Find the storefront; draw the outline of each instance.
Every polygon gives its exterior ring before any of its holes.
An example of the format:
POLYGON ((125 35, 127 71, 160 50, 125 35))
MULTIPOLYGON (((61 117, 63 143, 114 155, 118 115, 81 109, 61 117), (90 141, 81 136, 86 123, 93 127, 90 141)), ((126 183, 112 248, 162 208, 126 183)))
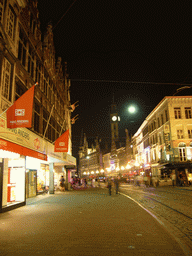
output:
POLYGON ((36 196, 37 192, 37 179, 38 171, 37 162, 39 163, 42 161, 47 161, 47 155, 43 151, 45 145, 44 144, 42 139, 32 132, 24 128, 10 129, 6 129, 6 120, 1 117, 0 120, 0 212, 5 212, 26 204, 26 198, 36 196))

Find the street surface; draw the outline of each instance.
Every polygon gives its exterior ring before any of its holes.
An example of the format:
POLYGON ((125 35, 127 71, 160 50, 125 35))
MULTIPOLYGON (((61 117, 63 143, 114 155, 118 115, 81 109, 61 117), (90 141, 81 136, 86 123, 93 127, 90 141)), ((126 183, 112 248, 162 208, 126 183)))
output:
POLYGON ((139 186, 130 185, 126 184, 121 184, 121 192, 129 196, 135 200, 143 206, 148 209, 166 224, 172 231, 179 240, 184 244, 188 246, 192 251, 192 187, 160 187, 156 188, 150 187, 146 188, 144 185, 139 187, 139 186))
POLYGON ((0 234, 1 238, 0 249, 0 255, 29 255, 69 255, 90 256, 94 255, 105 256, 128 255, 141 256, 159 256, 163 255, 180 256, 189 255, 187 251, 183 252, 180 244, 175 239, 160 222, 135 202, 129 198, 123 195, 115 195, 113 190, 112 196, 108 196, 108 190, 100 188, 91 188, 84 191, 74 191, 58 192, 53 195, 43 195, 27 200, 27 205, 9 212, 0 214, 0 234))

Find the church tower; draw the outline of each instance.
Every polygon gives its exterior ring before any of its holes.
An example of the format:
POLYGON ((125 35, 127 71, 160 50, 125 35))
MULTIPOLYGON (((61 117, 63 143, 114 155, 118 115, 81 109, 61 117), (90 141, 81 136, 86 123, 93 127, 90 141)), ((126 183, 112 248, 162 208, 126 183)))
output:
POLYGON ((113 103, 111 105, 110 115, 111 129, 111 150, 112 152, 115 151, 118 146, 119 138, 119 133, 118 124, 120 120, 120 117, 118 116, 117 107, 115 103, 114 104, 114 100, 113 98, 113 103))

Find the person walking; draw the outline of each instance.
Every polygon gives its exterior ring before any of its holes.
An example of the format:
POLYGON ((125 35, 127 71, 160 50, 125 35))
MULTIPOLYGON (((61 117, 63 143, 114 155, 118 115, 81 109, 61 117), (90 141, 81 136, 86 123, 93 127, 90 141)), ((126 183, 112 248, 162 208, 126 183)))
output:
POLYGON ((109 195, 111 196, 112 183, 111 179, 108 179, 108 185, 107 186, 109 190, 109 195))
POLYGON ((174 187, 176 179, 176 175, 173 171, 171 176, 172 182, 172 186, 174 187))
POLYGON ((65 182, 64 184, 65 180, 63 176, 61 176, 60 181, 59 179, 60 183, 61 191, 65 191, 65 182))
POLYGON ((116 194, 119 194, 119 177, 116 177, 114 181, 116 192, 116 194))

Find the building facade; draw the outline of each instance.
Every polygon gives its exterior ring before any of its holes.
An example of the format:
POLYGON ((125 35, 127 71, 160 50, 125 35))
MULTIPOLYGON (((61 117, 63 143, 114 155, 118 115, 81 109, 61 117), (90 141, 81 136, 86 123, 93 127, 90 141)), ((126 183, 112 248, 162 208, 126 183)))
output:
POLYGON ((39 15, 37 1, 19 0, 1 0, 0 5, 0 112, 0 211, 6 211, 25 204, 26 198, 34 196, 46 189, 53 194, 55 188, 59 183, 59 178, 61 174, 66 174, 66 182, 70 177, 70 173, 66 172, 66 167, 76 165, 76 160, 72 155, 71 128, 70 80, 67 73, 67 63, 63 68, 61 58, 55 59, 55 51, 53 39, 52 25, 48 24, 46 33, 43 35, 40 29, 39 15), (35 83, 38 83, 35 87, 32 122, 32 128, 24 128, 8 129, 6 123, 6 110, 35 83), (67 153, 58 153, 54 152, 54 141, 69 128, 69 149, 67 153))
POLYGON ((175 173, 177 178, 177 185, 179 182, 179 176, 180 174, 185 178, 189 180, 192 179, 192 106, 192 96, 170 96, 164 98, 148 116, 136 133, 133 137, 133 155, 138 164, 140 172, 150 174, 154 179, 158 178, 158 180, 167 180, 171 177, 171 173, 175 173))

